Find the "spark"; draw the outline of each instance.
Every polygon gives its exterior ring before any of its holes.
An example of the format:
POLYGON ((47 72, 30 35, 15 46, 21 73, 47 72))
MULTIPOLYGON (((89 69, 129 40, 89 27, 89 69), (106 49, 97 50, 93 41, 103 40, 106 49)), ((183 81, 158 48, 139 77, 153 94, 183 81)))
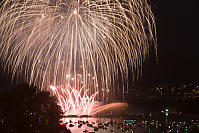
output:
POLYGON ((43 20, 45 17, 45 15, 43 13, 42 16, 43 20))
POLYGON ((51 89, 54 91, 56 91, 57 88, 56 87, 51 85, 50 88, 51 89))
POLYGON ((75 11, 74 9, 73 14, 77 14, 77 9, 75 7, 75 11))

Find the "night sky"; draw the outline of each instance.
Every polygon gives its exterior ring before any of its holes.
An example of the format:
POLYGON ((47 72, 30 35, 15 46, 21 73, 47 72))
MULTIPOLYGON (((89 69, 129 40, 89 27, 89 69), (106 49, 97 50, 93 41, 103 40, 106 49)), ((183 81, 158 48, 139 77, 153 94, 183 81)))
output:
POLYGON ((191 0, 187 1, 183 0, 152 0, 153 11, 155 14, 157 25, 158 50, 158 60, 155 60, 154 53, 150 54, 149 60, 144 63, 143 72, 142 76, 135 86, 139 86, 147 88, 150 86, 154 86, 160 83, 163 84, 171 84, 192 82, 196 82, 199 80, 198 75, 199 77, 199 55, 198 48, 199 50, 198 39, 199 39, 198 34, 198 23, 196 20, 199 16, 197 9, 197 0, 191 0))
MULTIPOLYGON (((198 47, 199 49, 198 41, 199 37, 198 36, 198 22, 196 21, 199 16, 197 9, 197 0, 151 0, 153 11, 155 15, 156 19, 157 27, 158 49, 158 59, 157 61, 152 52, 150 55, 149 60, 144 63, 143 72, 142 76, 139 80, 134 83, 137 85, 142 85, 146 87, 148 86, 152 86, 157 83, 163 83, 184 82, 195 81, 199 80, 198 76, 199 74, 199 56, 198 47)), ((9 80, 6 79, 5 75, 4 77, 1 70, 0 73, 0 81, 1 85, 0 90, 7 88, 9 85, 9 80)))

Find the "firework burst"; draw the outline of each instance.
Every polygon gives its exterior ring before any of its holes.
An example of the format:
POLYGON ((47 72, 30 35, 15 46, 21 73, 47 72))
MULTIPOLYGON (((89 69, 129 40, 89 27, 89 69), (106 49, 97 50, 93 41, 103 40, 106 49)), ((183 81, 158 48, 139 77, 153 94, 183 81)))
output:
POLYGON ((66 86, 50 86, 51 90, 53 91, 55 96, 57 97, 58 101, 58 105, 60 105, 62 110, 63 111, 65 116, 71 115, 71 114, 80 116, 83 115, 91 115, 92 108, 95 102, 94 100, 97 93, 97 92, 91 96, 89 96, 87 95, 88 89, 85 89, 83 86, 80 90, 76 88, 72 88, 69 84, 64 85, 66 86), (85 90, 83 93, 83 89, 85 90))
POLYGON ((115 94, 114 84, 120 72, 122 80, 127 81, 129 64, 134 74, 139 71, 151 45, 156 47, 155 26, 154 17, 146 0, 61 0, 5 0, 1 3, 0 18, 0 55, 4 70, 12 75, 12 79, 17 79, 19 82, 23 81, 38 86, 42 89, 50 88, 46 85, 52 84, 56 85, 70 82, 66 75, 73 75, 73 80, 74 88, 76 88, 78 81, 78 75, 82 75, 82 87, 91 88, 88 93, 92 94, 101 88, 108 89, 115 94))

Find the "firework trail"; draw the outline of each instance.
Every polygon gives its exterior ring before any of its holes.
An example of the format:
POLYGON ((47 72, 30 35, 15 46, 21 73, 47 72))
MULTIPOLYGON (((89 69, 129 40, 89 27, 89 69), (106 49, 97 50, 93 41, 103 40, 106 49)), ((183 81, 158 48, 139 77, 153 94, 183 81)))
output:
POLYGON ((92 111, 91 115, 96 115, 96 114, 104 111, 109 109, 113 110, 111 109, 122 109, 120 108, 128 107, 128 104, 126 103, 109 103, 111 104, 107 104, 94 109, 92 109, 92 111))
POLYGON ((133 73, 140 73, 142 64, 146 57, 151 46, 156 47, 156 33, 154 17, 149 5, 146 0, 60 0, 5 0, 1 3, 0 18, 0 56, 5 72, 11 74, 13 80, 20 82, 25 82, 38 86, 42 89, 49 89, 49 84, 57 85, 62 84, 67 82, 76 88, 80 80, 83 80, 81 85, 87 88, 91 88, 88 93, 91 95, 103 88, 104 89, 110 89, 110 92, 115 93, 114 85, 120 73, 122 81, 128 80, 128 71, 129 65, 132 69, 133 73), (68 76, 69 74, 72 78, 72 82, 68 76))
POLYGON ((75 115, 78 116, 82 116, 86 115, 88 116, 92 116, 100 112, 104 111, 108 109, 111 109, 118 108, 116 109, 129 106, 128 105, 127 103, 114 103, 103 105, 99 105, 99 102, 98 102, 94 100, 98 92, 95 92, 93 95, 89 96, 88 93, 89 89, 87 89, 83 86, 82 88, 74 88, 70 86, 72 85, 66 84, 65 85, 59 86, 52 86, 51 84, 50 88, 53 92, 56 97, 57 97, 58 105, 60 105, 61 108, 64 113, 65 116, 75 115), (86 91, 83 91, 84 90, 86 91))
POLYGON ((95 102, 94 100, 97 93, 97 92, 91 96, 90 97, 87 95, 88 89, 85 89, 87 90, 83 92, 84 87, 81 88, 79 92, 76 88, 72 88, 69 84, 64 85, 66 86, 50 86, 51 90, 53 91, 56 96, 58 100, 58 104, 59 104, 61 108, 64 113, 65 116, 73 114, 74 115, 91 115, 92 108, 95 102))

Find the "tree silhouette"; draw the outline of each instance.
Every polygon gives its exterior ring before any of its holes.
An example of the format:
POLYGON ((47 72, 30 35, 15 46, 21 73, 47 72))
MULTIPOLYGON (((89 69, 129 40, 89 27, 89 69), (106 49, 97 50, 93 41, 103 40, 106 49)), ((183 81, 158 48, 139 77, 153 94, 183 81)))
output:
POLYGON ((45 91, 40 91, 35 87, 32 86, 30 87, 26 85, 21 85, 7 92, 2 93, 0 96, 0 132, 3 133, 36 133, 58 133, 62 130, 65 130, 65 132, 71 132, 68 130, 60 125, 60 120, 63 116, 63 113, 60 108, 57 104, 56 98, 52 96, 50 96, 50 93, 45 91))

